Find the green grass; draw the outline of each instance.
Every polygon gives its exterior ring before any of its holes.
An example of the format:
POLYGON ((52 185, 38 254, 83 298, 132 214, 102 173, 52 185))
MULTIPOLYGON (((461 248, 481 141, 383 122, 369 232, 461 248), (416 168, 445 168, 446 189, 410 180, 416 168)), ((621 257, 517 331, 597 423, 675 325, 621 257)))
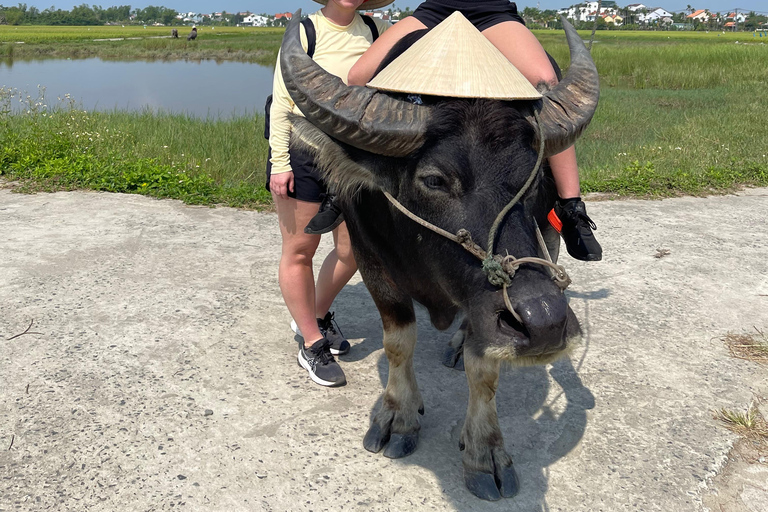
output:
POLYGON ((20 114, 10 113, 11 101, 19 103, 18 96, 12 97, 7 90, 0 89, 0 176, 20 183, 19 191, 44 191, 86 189, 143 194, 155 197, 179 199, 191 204, 220 204, 240 207, 261 208, 269 204, 270 198, 263 185, 267 143, 263 138, 263 117, 256 116, 222 120, 203 120, 181 115, 121 112, 87 112, 67 103, 51 107, 43 96, 35 98, 21 95, 25 110, 20 114))
MULTIPOLYGON (((721 193, 745 186, 768 186, 768 118, 764 107, 768 103, 768 47, 746 33, 652 32, 605 31, 597 34, 593 55, 601 77, 601 100, 593 121, 577 145, 583 191, 630 197, 656 197, 721 193)), ((175 197, 191 202, 253 206, 268 205, 269 198, 263 186, 267 145, 260 133, 262 120, 257 117, 217 121, 162 114, 113 112, 85 114, 70 105, 45 112, 29 98, 29 114, 11 115, 0 100, 0 175, 23 182, 24 189, 90 188, 146 193, 160 197, 175 197), (98 133, 97 142, 85 144, 83 133, 98 133)), ((85 56, 120 59, 141 58, 213 58, 273 62, 280 42, 282 29, 205 28, 194 45, 183 40, 151 39, 92 43, 93 38, 168 34, 169 28, 101 27, 0 27, 0 41, 27 40, 27 45, 0 44, 0 55, 9 48, 28 55, 85 56)), ((569 61, 562 31, 536 31, 536 35, 561 64, 569 61)))
POLYGON ((604 88, 598 110, 590 127, 577 145, 577 150, 584 191, 641 196, 697 195, 728 190, 735 185, 768 185, 768 147, 764 140, 768 122, 758 106, 768 101, 768 88, 739 87, 692 90, 663 90, 653 89, 631 90, 604 88))

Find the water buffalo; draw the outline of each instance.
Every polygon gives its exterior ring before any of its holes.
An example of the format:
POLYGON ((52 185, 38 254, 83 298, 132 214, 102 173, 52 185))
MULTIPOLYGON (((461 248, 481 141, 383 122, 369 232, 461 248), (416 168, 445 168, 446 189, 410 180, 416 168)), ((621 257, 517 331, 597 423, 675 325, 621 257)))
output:
POLYGON ((172 38, 178 38, 178 29, 172 29, 172 38))
MULTIPOLYGON (((460 311, 466 316, 464 363, 469 386, 469 403, 460 441, 466 486, 478 497, 491 500, 516 494, 518 481, 498 423, 495 398, 501 364, 545 364, 565 352, 580 335, 580 327, 562 292, 544 266, 529 264, 520 265, 507 288, 508 302, 499 288, 490 283, 477 258, 456 243, 409 219, 385 197, 385 191, 421 218, 453 234, 464 228, 479 242, 485 241, 498 214, 523 186, 537 162, 537 152, 544 138, 544 156, 556 154, 573 144, 592 118, 599 95, 597 70, 575 29, 565 24, 571 59, 568 76, 534 103, 426 97, 419 105, 400 95, 347 85, 309 59, 299 42, 299 11, 287 27, 281 51, 281 65, 287 90, 306 117, 294 119, 293 143, 312 151, 338 192, 360 271, 381 316, 384 332, 383 341, 390 371, 381 406, 364 438, 364 448, 391 458, 403 457, 415 451, 420 427, 418 417, 424 410, 412 363, 417 336, 413 300, 425 306, 436 329, 447 329, 460 311)), ((557 240, 545 219, 557 195, 549 172, 539 173, 520 201, 507 213, 497 233, 495 253, 519 257, 542 255, 536 236, 537 223, 549 240, 557 240)))
POLYGON ((196 27, 193 26, 190 33, 188 34, 187 39, 188 41, 193 40, 195 40, 197 36, 197 31, 196 27))

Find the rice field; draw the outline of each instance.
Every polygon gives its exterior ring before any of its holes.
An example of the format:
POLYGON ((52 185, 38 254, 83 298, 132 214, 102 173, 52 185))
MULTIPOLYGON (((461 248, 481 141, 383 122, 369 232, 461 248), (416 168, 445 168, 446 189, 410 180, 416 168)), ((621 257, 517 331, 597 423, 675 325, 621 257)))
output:
MULTIPOLYGON (((95 39, 160 37, 170 36, 172 27, 179 31, 179 38, 185 37, 191 31, 191 26, 168 27, 143 26, 95 26, 91 27, 75 26, 18 26, 0 25, 0 42, 6 42, 30 44, 61 42, 86 41, 95 39)), ((280 38, 284 30, 277 28, 232 27, 202 27, 198 27, 199 35, 236 36, 251 36, 255 34, 271 35, 280 38)))
POLYGON ((179 39, 170 39, 171 27, 111 26, 88 27, 0 26, 0 58, 75 58, 96 57, 111 60, 152 59, 209 59, 253 62, 265 65, 274 63, 284 30, 277 28, 229 27, 199 27, 197 40, 188 42, 186 38, 192 27, 175 27, 179 32, 179 39))

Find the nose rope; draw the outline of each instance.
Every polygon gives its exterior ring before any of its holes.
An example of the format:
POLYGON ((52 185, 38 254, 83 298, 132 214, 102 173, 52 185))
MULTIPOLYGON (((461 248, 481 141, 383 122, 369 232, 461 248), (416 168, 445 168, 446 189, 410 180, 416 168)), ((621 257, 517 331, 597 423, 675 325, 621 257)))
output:
POLYGON ((382 191, 385 196, 399 211, 418 224, 460 245, 482 262, 482 268, 490 283, 497 287, 502 288, 505 305, 518 322, 523 323, 520 317, 511 304, 507 291, 519 266, 526 263, 538 264, 554 270, 552 278, 563 292, 569 285, 571 280, 563 266, 552 262, 547 248, 540 231, 537 223, 535 223, 537 239, 541 250, 546 258, 530 257, 516 258, 508 253, 505 257, 492 253, 498 229, 506 216, 525 193, 532 183, 539 170, 543 160, 544 148, 544 138, 538 113, 534 108, 534 113, 537 123, 540 144, 537 161, 525 184, 515 196, 498 214, 489 232, 488 248, 487 252, 474 242, 468 230, 461 228, 455 235, 423 219, 406 208, 387 191, 382 191))

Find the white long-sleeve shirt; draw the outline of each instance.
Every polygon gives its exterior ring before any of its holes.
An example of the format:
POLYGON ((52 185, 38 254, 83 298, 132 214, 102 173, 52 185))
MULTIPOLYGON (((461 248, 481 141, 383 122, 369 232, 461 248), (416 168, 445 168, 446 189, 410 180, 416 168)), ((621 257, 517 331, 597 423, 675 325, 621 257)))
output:
MULTIPOLYGON (((315 50, 313 60, 328 72, 339 77, 346 83, 349 70, 373 42, 371 31, 358 14, 348 26, 337 25, 324 16, 320 10, 309 16, 314 25, 316 33, 315 50)), ((289 113, 303 115, 289 96, 282 77, 279 54, 278 56, 273 83, 273 100, 270 113, 270 133, 269 142, 272 153, 272 175, 292 171, 288 151, 291 129, 291 124, 287 117, 289 113)), ((380 35, 390 27, 388 22, 373 17, 380 35)), ((301 26, 301 42, 305 52, 308 47, 305 30, 301 26)))

